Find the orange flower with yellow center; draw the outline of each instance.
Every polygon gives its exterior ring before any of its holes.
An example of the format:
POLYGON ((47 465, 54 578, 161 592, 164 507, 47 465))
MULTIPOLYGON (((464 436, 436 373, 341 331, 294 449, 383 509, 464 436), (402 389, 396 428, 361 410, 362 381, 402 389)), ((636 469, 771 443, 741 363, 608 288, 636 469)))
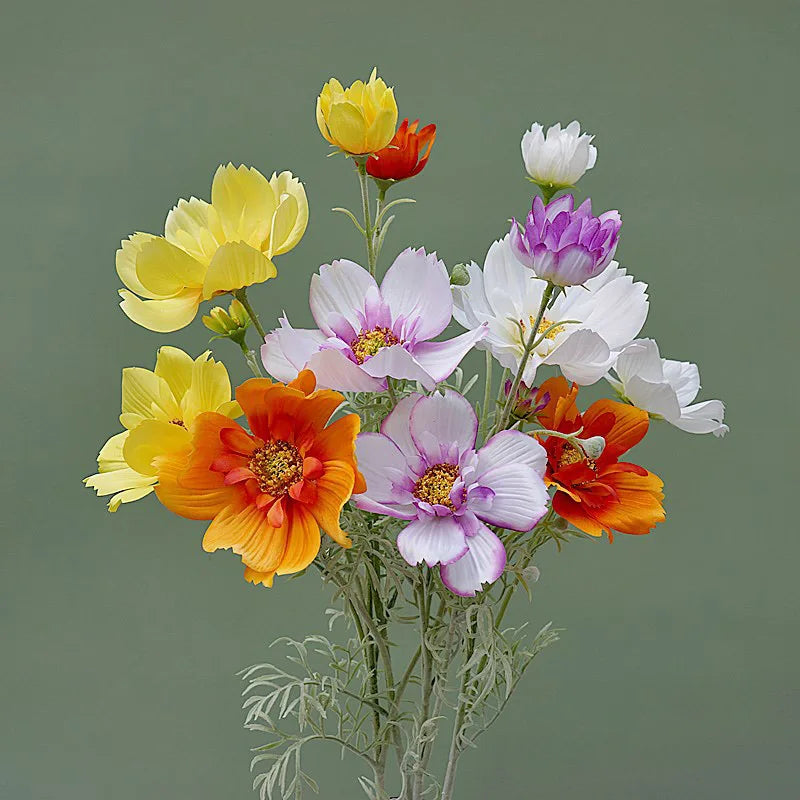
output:
POLYGON ((661 503, 663 483, 660 478, 642 467, 618 459, 645 436, 649 425, 648 413, 632 406, 606 399, 597 400, 582 415, 575 405, 578 388, 561 377, 546 380, 537 392, 537 401, 549 393, 550 399, 537 418, 545 428, 563 433, 575 433, 582 428, 579 438, 603 437, 605 444, 599 457, 592 459, 570 442, 560 437, 550 436, 542 440, 549 459, 544 481, 557 489, 553 499, 553 510, 577 528, 593 536, 600 536, 605 531, 612 541, 614 531, 630 534, 646 534, 666 517, 661 503))
POLYGON ((358 416, 351 413, 329 424, 330 417, 344 399, 340 393, 328 390, 315 391, 316 379, 311 371, 304 370, 288 385, 257 378, 246 381, 235 393, 246 417, 250 431, 219 413, 201 413, 191 426, 191 449, 158 460, 159 484, 155 492, 165 507, 186 518, 212 521, 202 541, 206 552, 229 548, 242 557, 247 581, 271 586, 275 574, 298 573, 312 562, 320 549, 320 528, 344 548, 352 544, 339 522, 341 510, 352 494, 366 491, 355 461, 355 439, 361 425, 358 416))

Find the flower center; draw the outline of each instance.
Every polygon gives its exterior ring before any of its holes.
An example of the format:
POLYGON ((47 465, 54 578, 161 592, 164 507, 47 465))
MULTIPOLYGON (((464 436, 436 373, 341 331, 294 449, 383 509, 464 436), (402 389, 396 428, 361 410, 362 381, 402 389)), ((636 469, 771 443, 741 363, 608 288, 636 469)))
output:
POLYGON ((186 429, 186 425, 182 419, 176 418, 171 420, 170 419, 170 424, 172 424, 183 428, 186 429))
POLYGON ((562 469, 573 464, 583 462, 592 470, 596 470, 596 465, 595 461, 586 458, 584 454, 572 444, 567 442, 564 446, 560 455, 558 465, 558 469, 562 469))
MULTIPOLYGON (((553 328, 554 322, 544 317, 543 317, 537 329, 537 336, 545 335, 545 338, 549 340, 553 340, 565 329, 565 325, 557 325, 553 328)), ((531 315, 529 318, 529 325, 532 327, 535 322, 535 318, 531 315)))
POLYGON ((460 473, 458 466, 450 464, 438 464, 428 468, 421 478, 417 481, 412 494, 423 502, 447 506, 452 509, 453 505, 450 496, 453 486, 460 473))
POLYGON ((254 473, 262 491, 276 497, 286 494, 291 486, 300 480, 303 475, 303 460, 297 448, 283 440, 272 440, 254 451, 249 462, 249 468, 254 473))
POLYGON ((350 346, 358 364, 362 364, 369 358, 374 356, 381 348, 401 343, 400 340, 389 328, 379 326, 370 330, 361 332, 350 344, 350 346))

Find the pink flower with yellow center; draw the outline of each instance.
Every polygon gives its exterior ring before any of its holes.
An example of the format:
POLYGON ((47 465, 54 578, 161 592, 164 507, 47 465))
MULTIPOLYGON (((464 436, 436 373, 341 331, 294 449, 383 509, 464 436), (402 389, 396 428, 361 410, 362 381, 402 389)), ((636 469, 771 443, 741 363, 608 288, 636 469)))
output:
POLYGON ((423 561, 430 567, 439 565, 441 577, 448 589, 459 596, 471 596, 499 578, 506 565, 506 553, 502 542, 488 525, 519 531, 531 530, 546 512, 549 498, 543 478, 546 467, 546 452, 534 439, 518 431, 503 431, 490 438, 480 449, 476 448, 478 420, 469 402, 463 396, 451 390, 425 397, 417 394, 404 398, 383 422, 380 433, 360 433, 356 445, 358 463, 367 487, 365 492, 354 495, 353 501, 362 510, 409 521, 398 536, 397 546, 404 559, 413 566, 423 561))
POLYGON ((446 379, 470 349, 488 333, 486 325, 480 325, 466 333, 444 342, 430 341, 443 332, 451 320, 453 305, 447 270, 435 254, 408 248, 399 255, 387 272, 380 287, 370 273, 354 262, 341 260, 322 266, 310 283, 310 307, 319 330, 294 329, 285 317, 280 320, 281 327, 269 334, 262 348, 262 359, 267 370, 278 380, 290 381, 304 368, 313 370, 320 386, 343 391, 381 391, 386 389, 388 377, 418 381, 427 389, 446 379))

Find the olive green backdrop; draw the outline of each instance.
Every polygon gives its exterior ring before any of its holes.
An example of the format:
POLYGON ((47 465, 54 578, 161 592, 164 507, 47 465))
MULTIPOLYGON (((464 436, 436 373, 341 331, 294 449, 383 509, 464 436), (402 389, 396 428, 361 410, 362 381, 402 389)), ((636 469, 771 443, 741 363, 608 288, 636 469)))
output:
MULTIPOLYGON (((120 368, 152 364, 157 346, 167 341, 199 353, 208 339, 200 323, 166 338, 136 327, 117 309, 114 253, 120 239, 135 230, 158 231, 178 196, 207 196, 214 167, 229 160, 300 174, 310 195, 311 223, 302 244, 280 260, 280 278, 252 293, 267 323, 285 308, 296 323, 308 323, 308 276, 327 259, 362 256, 349 222, 328 209, 358 203, 354 177, 343 159, 330 159, 313 119, 314 99, 325 78, 366 76, 374 63, 396 91, 401 113, 438 124, 438 137, 428 169, 408 187, 419 205, 401 209, 384 254, 422 243, 449 263, 478 259, 531 200, 518 151, 520 135, 532 121, 580 121, 597 136, 598 165, 579 185, 601 209, 620 208, 624 221, 620 260, 652 290, 647 331, 667 355, 700 362, 705 396, 725 399, 732 432, 722 441, 655 426, 636 458, 665 478, 669 520, 651 536, 574 544, 542 555, 533 606, 519 602, 515 618, 565 627, 562 641, 542 655, 503 720, 463 762, 458 799, 797 798, 798 640, 795 413, 797 393, 797 145, 798 9, 788 2, 441 2, 415 3, 243 2, 31 2, 7 5, 0 40, 2 87, 2 253, 4 525, 0 566, 0 798, 11 800, 212 800, 251 797, 248 749, 260 740, 242 730, 237 669, 263 658, 274 636, 323 630, 326 598, 316 579, 280 580, 272 591, 245 585, 237 557, 201 552, 202 525, 173 518, 150 497, 111 516, 79 480, 93 471, 95 451, 118 427, 120 368)), ((356 798, 353 765, 320 748, 311 765, 326 798, 356 798)), ((214 344, 238 380, 246 376, 234 346, 214 344)))

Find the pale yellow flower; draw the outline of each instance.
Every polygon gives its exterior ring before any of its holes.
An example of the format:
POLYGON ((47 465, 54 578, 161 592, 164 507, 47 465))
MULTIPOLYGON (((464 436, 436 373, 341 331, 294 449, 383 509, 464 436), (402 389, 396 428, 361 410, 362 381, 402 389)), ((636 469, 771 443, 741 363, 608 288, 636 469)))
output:
POLYGON ((184 327, 194 319, 200 303, 216 295, 266 281, 278 274, 271 259, 292 249, 301 239, 308 223, 308 204, 303 184, 289 172, 274 174, 269 181, 255 168, 230 164, 218 168, 213 179, 210 203, 193 197, 179 202, 167 215, 164 237, 138 232, 123 242, 117 253, 116 270, 126 289, 120 290, 122 310, 135 322, 151 330, 167 333, 184 327))
POLYGON ((113 495, 107 507, 114 513, 122 503, 131 502, 149 494, 157 483, 157 458, 183 451, 190 446, 191 438, 188 429, 200 413, 213 411, 232 418, 240 416, 242 412, 237 402, 231 399, 231 385, 225 366, 211 358, 208 350, 195 360, 180 349, 166 346, 159 349, 154 371, 136 367, 124 369, 122 375, 122 410, 120 421, 125 430, 111 437, 98 454, 99 472, 85 479, 83 483, 96 490, 98 496, 113 495))
POLYGON ((394 136, 398 114, 394 93, 376 73, 374 68, 367 83, 358 80, 345 90, 336 78, 331 78, 323 87, 316 104, 316 118, 319 129, 325 139, 345 152, 355 155, 362 155, 375 152, 387 146, 394 136))

